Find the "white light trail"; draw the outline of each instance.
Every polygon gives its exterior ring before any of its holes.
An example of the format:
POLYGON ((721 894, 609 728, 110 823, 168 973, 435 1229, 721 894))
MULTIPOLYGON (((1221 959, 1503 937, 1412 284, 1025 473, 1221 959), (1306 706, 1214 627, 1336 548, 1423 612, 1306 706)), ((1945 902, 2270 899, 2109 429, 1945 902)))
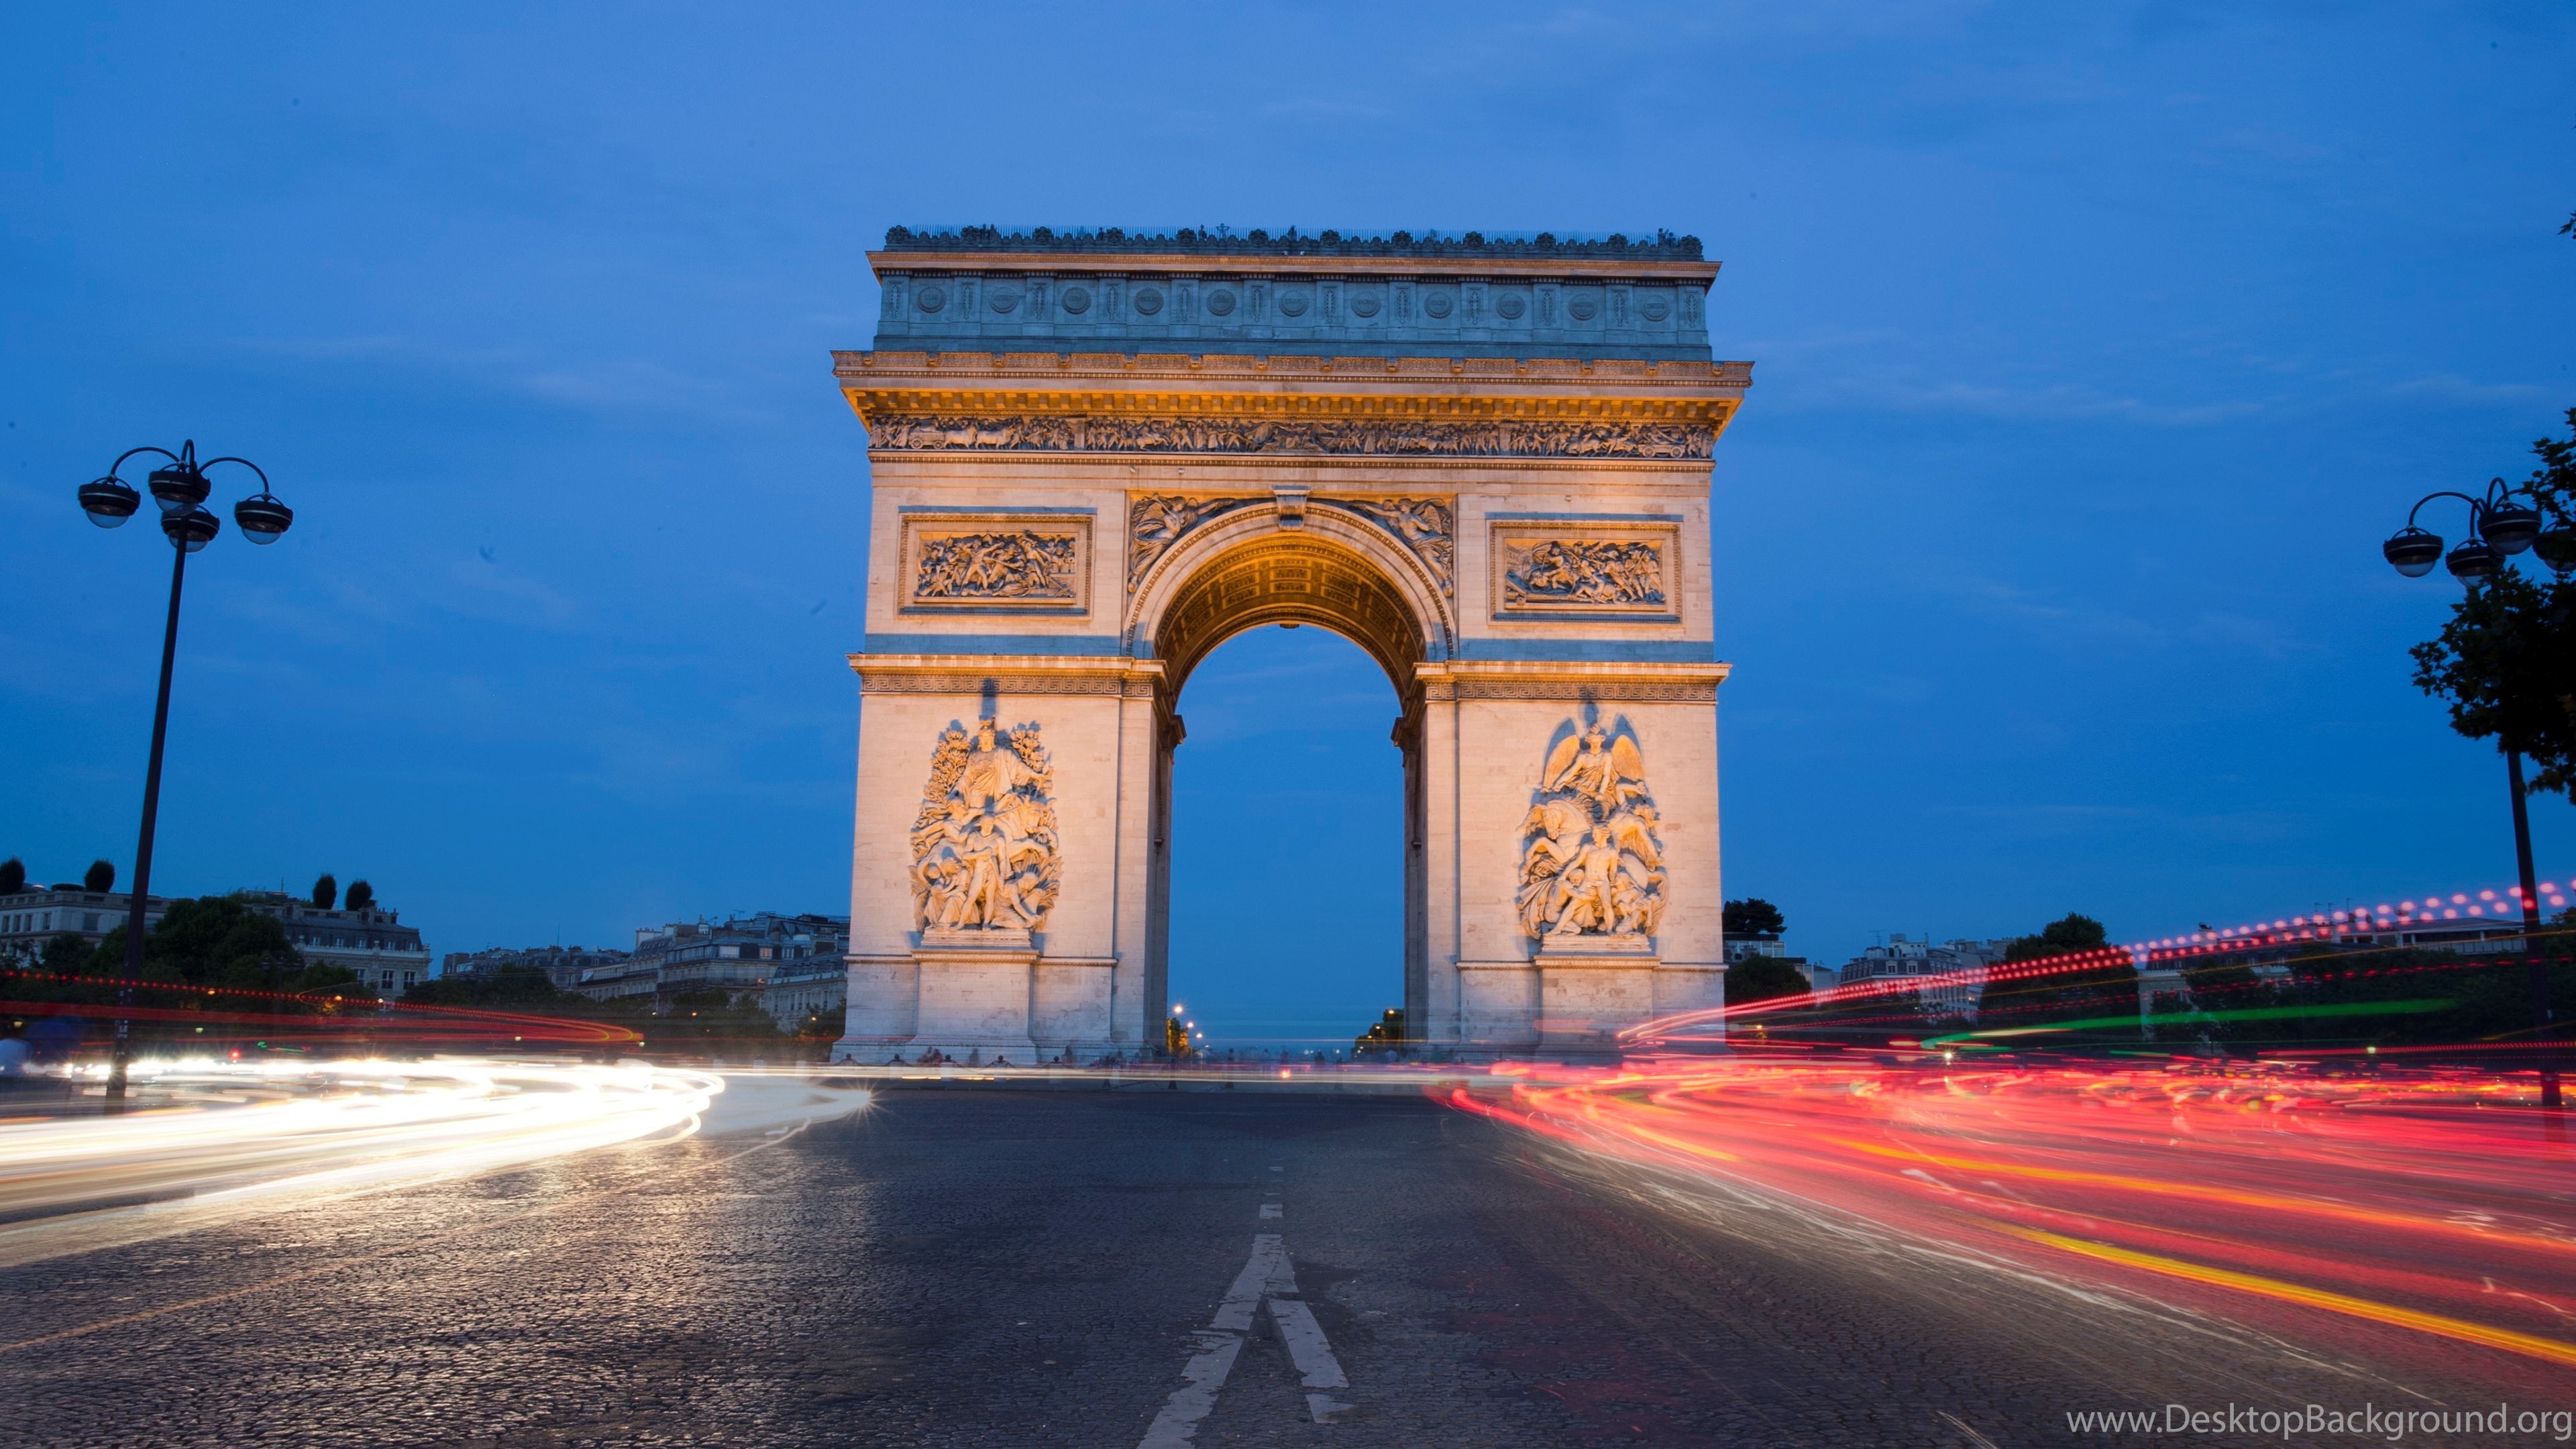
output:
POLYGON ((341 1195, 494 1170, 621 1143, 689 1135, 725 1084, 717 1075, 631 1063, 617 1066, 433 1058, 427 1062, 232 1063, 204 1060, 136 1064, 135 1082, 216 1099, 212 1104, 0 1122, 0 1220, 0 1268, 197 1228, 319 1194, 341 1195))

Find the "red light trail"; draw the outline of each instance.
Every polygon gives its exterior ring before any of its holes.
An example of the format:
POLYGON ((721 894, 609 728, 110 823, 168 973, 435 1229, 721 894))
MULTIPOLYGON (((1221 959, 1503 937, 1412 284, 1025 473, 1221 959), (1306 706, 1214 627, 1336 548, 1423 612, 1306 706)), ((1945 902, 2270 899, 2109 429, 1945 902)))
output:
POLYGON ((1589 1073, 1540 1068, 1506 1094, 1448 1088, 1447 1102, 1615 1161, 1668 1169, 1840 1215, 1995 1268, 2195 1309, 2296 1340, 2397 1332, 2411 1357, 2465 1348, 2559 1370, 2576 1367, 2576 1159, 2534 1108, 2535 1079, 2477 1072, 2385 1071, 2331 1075, 2281 1064, 1947 1068, 1934 1056, 1914 1065, 1738 1057, 1647 1059, 1589 1073))
MULTIPOLYGON (((137 992, 194 998, 204 1006, 115 1005, 111 1003, 0 999, 0 1011, 15 1017, 66 1016, 239 1029, 183 1043, 179 1049, 195 1052, 218 1042, 264 1035, 304 1046, 357 1043, 440 1047, 501 1042, 600 1047, 637 1044, 644 1038, 623 1025, 472 1008, 403 1003, 323 992, 286 992, 152 980, 130 982, 137 992), (255 1010, 260 1003, 287 1006, 290 1010, 255 1010)), ((129 983, 118 977, 78 976, 0 967, 0 992, 13 980, 109 989, 129 983)))

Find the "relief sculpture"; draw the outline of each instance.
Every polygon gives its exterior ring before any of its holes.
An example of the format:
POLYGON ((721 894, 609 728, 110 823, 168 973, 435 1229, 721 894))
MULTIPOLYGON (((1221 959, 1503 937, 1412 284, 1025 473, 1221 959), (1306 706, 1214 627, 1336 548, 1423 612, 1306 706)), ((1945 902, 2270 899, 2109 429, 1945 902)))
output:
POLYGON ((1004 533, 971 533, 924 537, 921 541, 913 592, 917 599, 962 600, 992 599, 1071 600, 1079 597, 1075 575, 1078 542, 1075 536, 1022 530, 1004 533))
POLYGON ((1051 762, 1035 723, 1000 730, 988 716, 971 731, 953 723, 941 736, 913 832, 916 921, 923 930, 1023 932, 1039 929, 1058 892, 1060 874, 1051 762))
POLYGON ((1497 419, 1488 420, 1191 418, 1058 415, 980 417, 880 414, 867 418, 871 448, 889 451, 962 451, 1284 453, 1336 455, 1515 456, 1693 460, 1711 457, 1716 430, 1708 424, 1497 419))
POLYGON ((1503 601, 1506 606, 1559 605, 1661 606, 1667 603, 1664 565, 1660 550, 1654 542, 1545 540, 1516 551, 1503 570, 1503 601))
POLYGON ((1379 523, 1405 544, 1437 578, 1444 594, 1451 592, 1454 549, 1453 514, 1449 505, 1442 500, 1402 498, 1331 500, 1379 523))
POLYGON ((1133 500, 1130 506, 1130 533, 1129 588, 1135 588, 1156 560, 1186 532, 1212 517, 1254 501, 1248 498, 1190 498, 1158 494, 1133 500))
POLYGON ((1519 832, 1526 845, 1517 901, 1526 934, 1547 942, 1580 947, 1586 937, 1633 944, 1656 933, 1665 905, 1657 814, 1645 782, 1642 755, 1631 735, 1614 737, 1596 725, 1559 743, 1542 772, 1541 797, 1532 807, 1519 832))

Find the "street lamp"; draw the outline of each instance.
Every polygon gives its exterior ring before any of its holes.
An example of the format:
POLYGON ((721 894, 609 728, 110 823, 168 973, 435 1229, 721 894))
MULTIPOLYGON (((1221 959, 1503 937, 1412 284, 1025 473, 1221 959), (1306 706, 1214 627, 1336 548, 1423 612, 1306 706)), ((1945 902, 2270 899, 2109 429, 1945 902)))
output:
POLYGON ((115 529, 140 510, 141 494, 118 476, 118 468, 137 455, 152 454, 168 460, 148 474, 147 487, 161 513, 161 529, 173 547, 174 560, 125 946, 125 968, 119 986, 111 1071, 104 1095, 113 1110, 126 1095, 130 1050, 130 1021, 123 1012, 133 1005, 133 983, 142 973, 146 905, 186 557, 209 544, 220 532, 220 518, 202 505, 212 490, 205 470, 226 462, 248 468, 260 479, 261 491, 234 506, 237 528, 255 544, 272 544, 291 527, 293 511, 271 494, 265 473, 246 459, 228 456, 199 462, 190 439, 177 454, 149 446, 131 449, 117 459, 107 474, 78 488, 82 511, 101 529, 115 529))
MULTIPOLYGON (((2406 526, 2383 544, 2383 557, 2405 577, 2423 577, 2439 561, 2473 593, 2482 582, 2505 570, 2507 558, 2535 548, 2540 559, 2562 575, 2576 566, 2576 526, 2564 523, 2548 528, 2540 509, 2497 477, 2481 498, 2446 490, 2426 495, 2409 513, 2406 526), (2459 499, 2470 509, 2469 535, 2445 555, 2443 539, 2416 524, 2421 508, 2437 498, 2459 499)), ((2557 1109, 2562 1103, 2561 1082, 2548 1032, 2551 1024, 2548 971, 2538 947, 2539 922, 2536 877, 2531 851, 2522 753, 2509 734, 2499 741, 2507 758, 2530 1001, 2543 1108, 2557 1109)))

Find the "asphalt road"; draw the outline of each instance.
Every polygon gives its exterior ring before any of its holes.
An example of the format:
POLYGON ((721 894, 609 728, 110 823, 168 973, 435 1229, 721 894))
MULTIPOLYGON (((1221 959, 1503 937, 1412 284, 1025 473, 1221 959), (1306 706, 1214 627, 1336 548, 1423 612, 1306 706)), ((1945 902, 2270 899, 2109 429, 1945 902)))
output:
POLYGON ((886 1092, 865 1112, 785 1137, 748 1133, 588 1154, 500 1174, 351 1198, 19 1268, 0 1281, 0 1445, 1139 1445, 1263 1445, 1916 1444, 1953 1446, 2141 1442, 2069 1435, 2068 1411, 2230 1403, 2345 1403, 2443 1391, 2346 1355, 2331 1363, 2212 1322, 1956 1266, 1796 1212, 1595 1163, 1423 1100, 1217 1092, 915 1091, 886 1092), (1240 1331, 1222 1330, 1231 1289, 1245 1306, 1240 1331))

